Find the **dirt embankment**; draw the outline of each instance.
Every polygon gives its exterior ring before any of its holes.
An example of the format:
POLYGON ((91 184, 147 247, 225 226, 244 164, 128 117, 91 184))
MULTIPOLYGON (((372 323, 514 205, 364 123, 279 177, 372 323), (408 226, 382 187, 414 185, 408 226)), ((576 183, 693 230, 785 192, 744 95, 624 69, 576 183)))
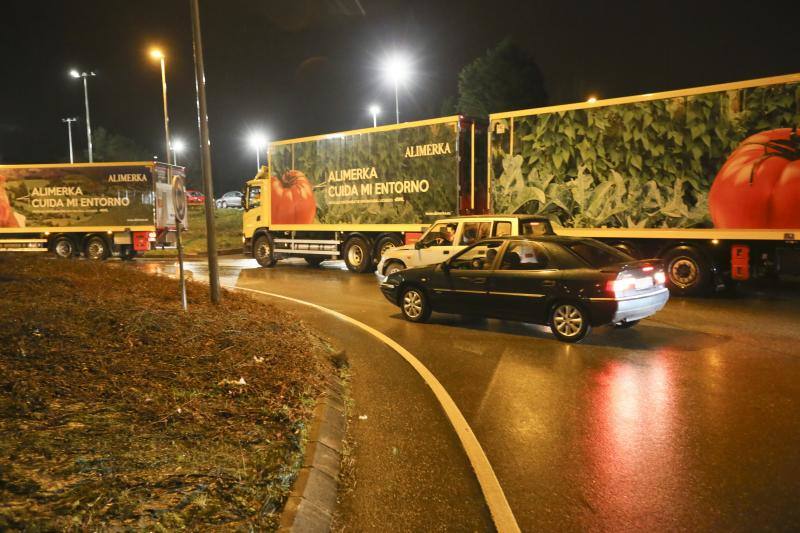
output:
POLYGON ((330 372, 326 346, 294 316, 239 294, 225 293, 221 307, 207 304, 207 286, 189 283, 189 314, 180 311, 175 280, 86 262, 0 255, 0 529, 66 529, 145 528, 149 530, 198 529, 272 529, 297 469, 305 427, 326 374, 330 372))

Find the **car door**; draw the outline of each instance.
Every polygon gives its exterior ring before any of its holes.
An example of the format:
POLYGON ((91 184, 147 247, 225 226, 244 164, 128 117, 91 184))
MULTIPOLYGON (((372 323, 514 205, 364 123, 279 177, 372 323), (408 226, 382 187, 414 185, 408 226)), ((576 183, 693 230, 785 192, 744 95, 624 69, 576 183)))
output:
POLYGON ((461 224, 456 222, 442 222, 434 225, 430 229, 418 242, 412 255, 413 259, 406 267, 423 266, 439 263, 451 257, 457 252, 465 247, 456 245, 461 231, 461 224))
POLYGON ((556 293, 561 273, 558 267, 540 243, 530 240, 515 240, 509 242, 502 255, 496 269, 490 273, 487 285, 489 305, 502 317, 531 322, 542 323, 546 321, 546 305, 556 293))
POLYGON ((503 243, 501 240, 491 240, 478 243, 459 253, 436 270, 437 274, 434 278, 433 291, 439 307, 442 311, 466 314, 485 314, 487 299, 487 285, 488 275, 496 265, 496 258, 503 243))

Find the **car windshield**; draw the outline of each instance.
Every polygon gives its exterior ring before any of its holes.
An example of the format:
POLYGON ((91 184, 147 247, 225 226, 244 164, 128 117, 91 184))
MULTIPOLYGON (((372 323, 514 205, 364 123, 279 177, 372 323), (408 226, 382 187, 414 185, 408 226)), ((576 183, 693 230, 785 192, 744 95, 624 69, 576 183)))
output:
POLYGON ((604 267, 620 263, 634 261, 634 258, 616 249, 598 241, 588 240, 583 240, 568 245, 568 248, 580 257, 590 265, 596 268, 604 267))

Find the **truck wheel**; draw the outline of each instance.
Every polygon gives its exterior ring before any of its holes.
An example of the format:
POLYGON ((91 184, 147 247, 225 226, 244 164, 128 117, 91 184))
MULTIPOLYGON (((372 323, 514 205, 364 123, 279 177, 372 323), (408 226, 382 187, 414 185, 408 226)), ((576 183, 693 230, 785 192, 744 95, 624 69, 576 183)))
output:
POLYGON ((407 320, 413 322, 426 322, 430 316, 432 311, 426 295, 422 289, 413 286, 404 290, 400 299, 400 306, 403 317, 407 320))
POLYGON ((385 266, 383 275, 388 276, 394 273, 405 269, 405 265, 400 261, 396 260, 392 260, 385 266))
POLYGON ((262 267, 273 267, 277 261, 274 255, 274 250, 272 238, 269 234, 263 234, 256 239, 253 245, 253 256, 262 267))
POLYGON ((86 242, 84 248, 84 254, 86 258, 92 261, 101 261, 106 259, 109 255, 109 248, 105 239, 99 236, 91 236, 86 242))
POLYGON ((710 269, 707 262, 697 250, 688 246, 680 246, 669 251, 664 255, 667 277, 667 286, 673 294, 684 296, 691 295, 700 295, 707 291, 711 277, 710 269))
POLYGON ((344 252, 344 258, 347 268, 353 272, 362 273, 367 272, 372 265, 372 260, 369 246, 365 239, 358 237, 352 237, 345 243, 344 252))
POLYGON ((377 255, 376 260, 379 261, 387 251, 395 247, 403 245, 403 242, 397 237, 393 235, 386 235, 379 240, 376 247, 376 253, 377 255))
POLYGON ((314 267, 320 267, 321 263, 328 259, 328 257, 315 255, 316 256, 305 256, 304 258, 308 265, 314 267))
POLYGON ((588 315, 584 308, 577 303, 569 302, 558 302, 553 307, 550 316, 549 324, 552 332, 557 339, 563 342, 567 342, 572 343, 581 341, 590 332, 591 328, 588 315))
POLYGON ((70 259, 74 256, 75 250, 75 245, 72 239, 66 236, 61 236, 56 238, 53 244, 52 249, 53 253, 60 259, 70 259))

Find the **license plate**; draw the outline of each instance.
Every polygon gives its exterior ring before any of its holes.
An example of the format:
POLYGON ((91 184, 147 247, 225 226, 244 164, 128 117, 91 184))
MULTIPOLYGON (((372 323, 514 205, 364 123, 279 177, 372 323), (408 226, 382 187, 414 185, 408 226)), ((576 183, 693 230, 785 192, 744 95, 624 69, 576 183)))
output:
POLYGON ((643 278, 637 278, 635 282, 635 286, 636 290, 640 290, 647 289, 653 287, 654 283, 652 277, 648 276, 643 278))

